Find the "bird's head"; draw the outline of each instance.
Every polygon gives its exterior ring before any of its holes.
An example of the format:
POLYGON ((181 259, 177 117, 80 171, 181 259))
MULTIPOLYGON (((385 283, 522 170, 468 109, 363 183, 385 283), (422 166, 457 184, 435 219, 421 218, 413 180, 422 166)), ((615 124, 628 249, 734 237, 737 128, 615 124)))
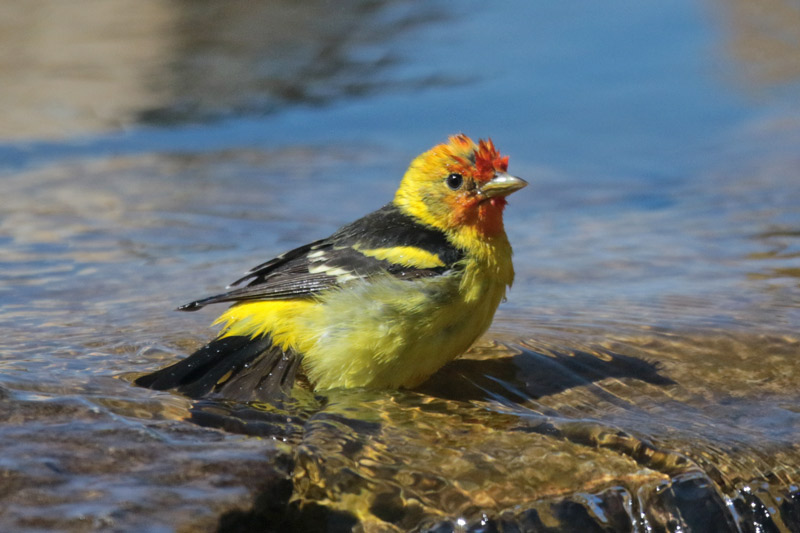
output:
POLYGON ((481 238, 490 238, 503 233, 502 213, 506 203, 506 196, 526 186, 528 182, 507 173, 508 157, 501 157, 491 140, 480 140, 477 145, 466 135, 461 134, 450 137, 447 143, 438 145, 414 159, 406 173, 393 201, 399 208, 423 222, 448 232, 465 233, 481 238))

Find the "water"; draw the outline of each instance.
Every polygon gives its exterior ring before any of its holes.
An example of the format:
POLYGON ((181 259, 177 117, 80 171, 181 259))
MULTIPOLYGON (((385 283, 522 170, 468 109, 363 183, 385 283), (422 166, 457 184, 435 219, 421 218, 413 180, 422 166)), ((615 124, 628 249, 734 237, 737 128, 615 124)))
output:
POLYGON ((154 1, 62 2, 0 3, 0 106, 0 265, 0 450, 0 523, 3 530, 127 531, 224 530, 245 527, 272 530, 419 530, 796 531, 800 526, 800 337, 800 83, 799 12, 791 2, 673 2, 657 5, 620 1, 600 5, 371 2, 240 5, 154 1), (189 314, 171 312, 178 305, 217 291, 246 269, 291 247, 321 237, 389 200, 410 158, 457 131, 492 139, 531 186, 512 197, 505 221, 515 250, 516 281, 491 330, 466 357, 447 366, 418 391, 337 391, 318 397, 301 390, 281 406, 198 402, 130 386, 130 377, 175 360, 208 340, 218 308, 189 314))

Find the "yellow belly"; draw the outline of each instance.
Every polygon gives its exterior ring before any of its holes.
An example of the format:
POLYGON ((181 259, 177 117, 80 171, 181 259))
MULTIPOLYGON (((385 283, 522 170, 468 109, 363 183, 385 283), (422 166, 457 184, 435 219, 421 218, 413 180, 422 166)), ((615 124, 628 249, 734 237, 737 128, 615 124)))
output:
POLYGON ((302 354, 305 373, 318 390, 340 387, 396 388, 417 386, 445 364, 463 352, 489 327, 496 309, 505 294, 507 276, 484 272, 480 267, 469 267, 458 273, 409 281, 388 276, 367 282, 361 281, 323 293, 315 299, 242 303, 229 309, 218 321, 227 323, 224 335, 271 335, 275 343, 286 349, 291 348, 302 354))

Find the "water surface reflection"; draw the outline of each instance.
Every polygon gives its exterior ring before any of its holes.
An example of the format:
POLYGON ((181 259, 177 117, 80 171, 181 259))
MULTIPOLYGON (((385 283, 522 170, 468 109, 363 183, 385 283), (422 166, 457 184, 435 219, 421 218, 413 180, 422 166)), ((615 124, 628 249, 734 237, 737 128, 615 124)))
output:
POLYGON ((231 5, 212 2, 36 2, 0 2, 1 106, 0 321, 6 334, 0 337, 0 528, 7 530, 227 530, 232 528, 422 530, 796 531, 800 523, 800 358, 800 179, 800 121, 792 9, 783 1, 756 8, 733 2, 584 6, 515 2, 498 5, 353 1, 231 5), (487 337, 416 391, 339 391, 317 396, 300 387, 291 398, 270 405, 190 400, 130 386, 130 377, 175 360, 206 341, 215 311, 173 314, 174 306, 215 290, 253 264, 331 231, 388 200, 410 156, 462 128, 474 136, 492 136, 530 186, 508 208, 508 230, 515 249, 517 280, 487 337))

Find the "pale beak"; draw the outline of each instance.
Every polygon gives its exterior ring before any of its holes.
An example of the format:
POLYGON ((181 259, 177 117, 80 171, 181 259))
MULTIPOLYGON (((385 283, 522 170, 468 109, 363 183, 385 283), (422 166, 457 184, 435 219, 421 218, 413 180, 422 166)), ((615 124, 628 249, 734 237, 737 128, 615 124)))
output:
POLYGON ((478 188, 478 193, 486 198, 503 197, 527 186, 528 182, 518 177, 512 176, 504 172, 496 172, 495 177, 485 183, 478 188))

